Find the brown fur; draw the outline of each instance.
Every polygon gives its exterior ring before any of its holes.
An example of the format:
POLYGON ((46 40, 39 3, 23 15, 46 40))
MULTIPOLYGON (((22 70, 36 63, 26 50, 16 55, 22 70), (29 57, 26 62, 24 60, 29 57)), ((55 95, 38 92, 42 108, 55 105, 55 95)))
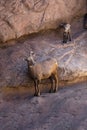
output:
POLYGON ((34 81, 35 85, 35 94, 33 95, 38 96, 40 95, 40 91, 38 86, 42 79, 45 79, 50 78, 52 82, 52 83, 51 87, 50 92, 54 92, 57 91, 58 85, 58 71, 57 73, 58 65, 56 59, 52 58, 47 59, 39 63, 35 63, 32 57, 29 57, 27 60, 28 66, 28 70, 31 77, 34 81), (53 88, 53 79, 55 82, 55 88, 53 88))

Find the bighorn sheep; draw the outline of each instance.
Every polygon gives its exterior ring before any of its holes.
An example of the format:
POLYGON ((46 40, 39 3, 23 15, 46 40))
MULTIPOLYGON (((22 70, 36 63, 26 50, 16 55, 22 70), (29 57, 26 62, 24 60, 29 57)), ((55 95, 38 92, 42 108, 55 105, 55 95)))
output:
POLYGON ((62 23, 59 25, 62 29, 63 27, 63 43, 67 43, 68 40, 71 41, 71 25, 67 23, 62 23))
POLYGON ((83 21, 83 28, 86 29, 87 29, 87 12, 84 16, 83 21))
POLYGON ((30 75, 34 82, 35 86, 35 92, 34 96, 39 96, 40 95, 40 91, 39 86, 38 86, 42 79, 45 79, 50 78, 50 79, 52 83, 51 84, 51 88, 49 92, 56 92, 58 88, 58 71, 57 73, 58 65, 56 59, 52 58, 49 58, 41 62, 37 63, 35 63, 35 62, 32 55, 30 55, 26 60, 28 64, 28 70, 30 75), (53 88, 54 80, 55 82, 55 88, 53 88))

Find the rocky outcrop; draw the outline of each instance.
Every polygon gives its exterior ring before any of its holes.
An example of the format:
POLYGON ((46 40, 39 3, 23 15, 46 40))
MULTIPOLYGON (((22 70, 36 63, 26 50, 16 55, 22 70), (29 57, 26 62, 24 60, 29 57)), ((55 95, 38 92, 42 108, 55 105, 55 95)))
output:
POLYGON ((6 48, 0 48, 0 87, 9 86, 34 86, 33 81, 29 79, 28 72, 27 64, 24 58, 29 56, 29 52, 30 48, 32 49, 35 54, 35 58, 36 62, 38 62, 49 57, 53 57, 57 59, 59 66, 59 75, 60 81, 70 82, 72 83, 77 80, 80 81, 80 78, 83 77, 87 77, 87 32, 83 30, 81 30, 81 25, 79 25, 83 23, 78 20, 78 22, 73 25, 72 25, 74 32, 72 33, 74 33, 72 42, 70 42, 66 44, 62 44, 62 41, 60 37, 58 37, 58 33, 56 31, 48 32, 47 33, 38 35, 32 36, 24 41, 18 41, 18 44, 13 45, 6 48))
POLYGON ((41 30, 44 30, 52 28, 56 28, 61 21, 69 21, 70 23, 71 19, 72 19, 77 16, 80 15, 84 14, 85 10, 86 12, 85 1, 79 0, 72 0, 74 1, 66 0, 29 0, 1 0, 0 3, 0 41, 4 42, 9 40, 18 38, 24 35, 25 35, 37 32, 41 30))

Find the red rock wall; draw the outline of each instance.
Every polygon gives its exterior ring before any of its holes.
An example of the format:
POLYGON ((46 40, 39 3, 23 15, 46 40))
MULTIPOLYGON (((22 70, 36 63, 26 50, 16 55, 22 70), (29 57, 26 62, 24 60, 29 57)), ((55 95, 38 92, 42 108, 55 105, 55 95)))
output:
POLYGON ((21 36, 32 33, 37 32, 43 29, 45 29, 56 28, 58 24, 62 21, 68 21, 70 22, 75 16, 84 14, 86 10, 86 0, 0 0, 0 40, 3 42, 7 41, 11 39, 19 38, 21 36))

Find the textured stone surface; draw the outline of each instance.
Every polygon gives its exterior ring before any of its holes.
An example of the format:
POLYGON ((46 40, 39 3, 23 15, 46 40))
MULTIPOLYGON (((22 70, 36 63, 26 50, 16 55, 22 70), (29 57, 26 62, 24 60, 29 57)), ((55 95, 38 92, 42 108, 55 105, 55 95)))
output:
POLYGON ((3 42, 10 40, 10 39, 14 39, 19 38, 19 37, 24 35, 29 34, 40 31, 41 30, 46 29, 44 30, 51 28, 56 28, 61 21, 66 21, 71 22, 72 19, 77 16, 80 15, 84 14, 84 13, 86 10, 86 1, 84 0, 63 0, 0 0, 0 40, 3 42))
POLYGON ((35 54, 35 58, 36 62, 38 62, 48 57, 54 57, 57 59, 59 66, 59 75, 60 81, 62 80, 68 82, 68 81, 73 83, 75 80, 79 80, 80 82, 80 77, 87 77, 87 31, 83 30, 81 26, 82 22, 82 20, 78 20, 78 21, 72 24, 72 38, 73 36, 72 42, 68 42, 67 44, 62 44, 62 37, 60 37, 58 36, 58 32, 55 31, 51 32, 48 31, 47 33, 43 34, 39 34, 30 37, 25 40, 18 41, 15 45, 4 48, 0 48, 0 87, 11 86, 32 86, 33 84, 32 80, 29 79, 27 65, 26 60, 25 62, 24 58, 29 56, 29 52, 30 48, 35 54))

